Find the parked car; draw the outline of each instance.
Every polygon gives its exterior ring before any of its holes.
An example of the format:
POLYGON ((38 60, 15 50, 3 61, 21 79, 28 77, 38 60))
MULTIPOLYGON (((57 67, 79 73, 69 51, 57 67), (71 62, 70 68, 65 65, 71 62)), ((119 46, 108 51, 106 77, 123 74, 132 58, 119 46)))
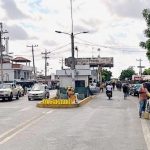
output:
POLYGON ((45 98, 49 98, 49 89, 47 88, 48 87, 43 84, 36 84, 30 89, 32 90, 28 91, 28 98, 29 102, 31 100, 41 100, 45 98))
POLYGON ((16 89, 17 87, 19 92, 19 97, 24 96, 24 90, 22 86, 20 85, 16 85, 16 89))
POLYGON ((19 91, 17 87, 16 89, 16 85, 13 83, 3 83, 5 84, 1 84, 0 87, 0 97, 2 100, 9 99, 7 100, 11 100, 15 97, 17 99, 19 99, 19 91))
POLYGON ((141 85, 142 84, 133 84, 130 88, 129 93, 130 95, 139 96, 139 92, 141 85))

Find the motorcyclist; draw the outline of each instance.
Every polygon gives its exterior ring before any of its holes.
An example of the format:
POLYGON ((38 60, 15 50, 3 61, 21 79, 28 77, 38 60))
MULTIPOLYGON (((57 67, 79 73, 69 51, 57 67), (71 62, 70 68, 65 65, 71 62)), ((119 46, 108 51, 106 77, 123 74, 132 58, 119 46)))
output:
POLYGON ((110 97, 112 97, 112 93, 113 87, 109 82, 108 85, 106 87, 106 94, 109 98, 108 94, 110 94, 110 97))

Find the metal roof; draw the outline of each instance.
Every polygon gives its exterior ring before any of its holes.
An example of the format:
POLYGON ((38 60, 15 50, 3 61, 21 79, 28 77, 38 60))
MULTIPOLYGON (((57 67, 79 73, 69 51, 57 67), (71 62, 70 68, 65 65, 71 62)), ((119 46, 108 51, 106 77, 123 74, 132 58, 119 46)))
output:
POLYGON ((30 60, 23 57, 17 57, 11 60, 14 62, 32 62, 30 60))

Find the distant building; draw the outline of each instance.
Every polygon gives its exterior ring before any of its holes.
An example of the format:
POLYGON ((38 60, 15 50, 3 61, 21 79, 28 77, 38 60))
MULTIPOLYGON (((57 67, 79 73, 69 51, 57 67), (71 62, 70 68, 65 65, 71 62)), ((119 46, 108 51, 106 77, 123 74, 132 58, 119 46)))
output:
MULTIPOLYGON (((9 81, 13 81, 28 80, 32 79, 32 75, 33 67, 30 66, 30 63, 31 61, 27 59, 22 57, 17 57, 13 59, 9 57, 11 56, 5 55, 7 56, 3 56, 3 81, 5 82, 9 81)), ((0 73, 1 82, 2 80, 1 74, 0 73)), ((1 65, 0 68, 1 70, 1 65)))
POLYGON ((146 81, 146 80, 150 81, 150 75, 132 75, 132 80, 135 81, 142 81, 140 80, 146 81))

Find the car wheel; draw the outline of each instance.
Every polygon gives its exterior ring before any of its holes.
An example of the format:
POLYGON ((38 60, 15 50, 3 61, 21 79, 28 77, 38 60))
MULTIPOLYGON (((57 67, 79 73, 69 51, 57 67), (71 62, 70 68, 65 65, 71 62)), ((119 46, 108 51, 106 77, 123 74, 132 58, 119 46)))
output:
POLYGON ((19 98, 19 91, 16 96, 16 100, 20 99, 19 98))
POLYGON ((28 97, 28 101, 31 101, 31 98, 28 97))
POLYGON ((13 95, 11 92, 9 99, 8 97, 9 102, 10 101, 12 101, 13 95))
POLYGON ((19 93, 19 97, 23 96, 22 95, 20 91, 19 93))
POLYGON ((46 98, 48 99, 49 98, 49 94, 47 94, 46 98))

